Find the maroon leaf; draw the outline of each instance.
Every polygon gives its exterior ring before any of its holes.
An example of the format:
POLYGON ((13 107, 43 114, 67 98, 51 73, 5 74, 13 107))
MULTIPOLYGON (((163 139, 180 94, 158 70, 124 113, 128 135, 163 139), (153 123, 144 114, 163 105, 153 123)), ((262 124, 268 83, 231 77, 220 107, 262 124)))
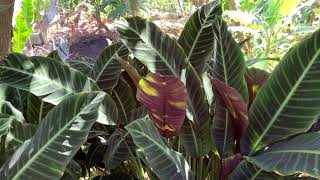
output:
POLYGON ((248 126, 248 113, 247 106, 239 92, 235 89, 227 85, 223 82, 219 80, 215 79, 214 78, 213 82, 216 92, 218 92, 219 96, 223 101, 233 119, 232 123, 233 123, 234 128, 236 137, 236 139, 240 139, 243 134, 248 126))
POLYGON ((228 175, 234 170, 241 161, 242 160, 242 156, 240 154, 236 154, 232 156, 224 159, 222 161, 222 169, 221 173, 220 180, 226 180, 228 175))
POLYGON ((261 87, 266 81, 269 77, 269 73, 263 70, 255 68, 249 68, 251 69, 247 69, 245 73, 245 79, 247 84, 249 95, 249 99, 248 108, 250 108, 252 103, 254 100, 258 91, 261 87))
POLYGON ((141 102, 147 107, 149 111, 149 115, 159 130, 160 134, 165 137, 169 138, 178 134, 184 121, 186 113, 186 102, 187 94, 186 89, 182 81, 172 76, 164 76, 157 73, 149 73, 145 78, 140 79, 137 93, 137 99, 141 102))

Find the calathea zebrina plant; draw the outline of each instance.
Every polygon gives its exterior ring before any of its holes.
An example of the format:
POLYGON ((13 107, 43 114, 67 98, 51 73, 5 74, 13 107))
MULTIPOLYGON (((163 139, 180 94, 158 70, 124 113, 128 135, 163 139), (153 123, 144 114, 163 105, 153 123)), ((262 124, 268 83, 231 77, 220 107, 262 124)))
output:
POLYGON ((245 68, 245 61, 240 48, 233 38, 221 16, 220 6, 214 1, 198 10, 192 15, 177 41, 173 40, 152 23, 138 17, 127 18, 119 22, 117 26, 122 40, 132 54, 146 66, 152 72, 141 80, 138 89, 143 92, 143 99, 138 92, 138 98, 148 109, 149 117, 135 121, 126 126, 135 143, 142 152, 147 164, 160 179, 172 178, 191 179, 272 179, 297 178, 303 176, 319 178, 319 134, 316 128, 309 130, 317 121, 320 110, 318 97, 320 89, 316 87, 320 81, 318 67, 320 59, 320 31, 315 32, 290 49, 281 62, 270 75, 260 70, 245 68), (180 79, 184 84, 186 92, 181 86, 176 79, 180 79), (186 116, 182 119, 183 113, 182 108, 186 108, 186 116), (170 140, 162 140, 161 136, 170 140))
POLYGON ((320 31, 313 32, 290 50, 271 74, 258 69, 247 68, 240 46, 233 38, 221 16, 222 10, 219 1, 213 1, 197 10, 187 22, 179 38, 175 40, 163 32, 153 23, 139 17, 129 17, 117 22, 117 29, 120 35, 121 41, 106 47, 97 60, 71 60, 65 65, 54 52, 48 57, 28 57, 15 53, 9 54, 0 68, 0 108, 1 164, 0 179, 78 179, 82 176, 91 179, 241 179, 278 179, 319 178, 319 153, 320 146, 318 117, 320 113, 320 76, 318 69, 320 58, 320 31))

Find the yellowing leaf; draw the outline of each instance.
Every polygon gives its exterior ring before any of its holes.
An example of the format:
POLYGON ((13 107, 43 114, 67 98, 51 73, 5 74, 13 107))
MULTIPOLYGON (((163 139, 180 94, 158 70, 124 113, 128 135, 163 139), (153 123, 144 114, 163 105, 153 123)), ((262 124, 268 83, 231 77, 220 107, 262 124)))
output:
POLYGON ((280 12, 279 10, 280 15, 285 16, 292 12, 296 7, 300 4, 301 0, 283 0, 283 3, 280 9, 280 12))

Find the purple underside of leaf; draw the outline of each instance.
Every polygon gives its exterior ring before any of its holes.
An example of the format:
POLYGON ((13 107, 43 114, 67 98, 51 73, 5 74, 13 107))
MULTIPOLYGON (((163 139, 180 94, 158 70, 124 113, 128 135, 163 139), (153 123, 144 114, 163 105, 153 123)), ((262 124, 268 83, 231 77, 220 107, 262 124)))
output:
POLYGON ((224 159, 222 161, 222 170, 221 174, 220 179, 221 180, 227 179, 227 177, 237 166, 241 162, 242 158, 241 154, 236 154, 232 156, 224 159))
POLYGON ((213 83, 214 87, 219 96, 228 110, 233 119, 232 123, 234 127, 236 138, 237 139, 239 140, 246 130, 248 126, 249 121, 248 120, 248 113, 247 106, 239 92, 235 89, 227 85, 223 82, 219 80, 215 79, 214 78, 213 83))
POLYGON ((249 99, 248 108, 250 108, 256 96, 258 91, 267 80, 269 77, 269 73, 263 70, 254 68, 249 68, 251 69, 247 69, 245 73, 245 79, 247 84, 249 96, 249 99))
POLYGON ((187 96, 186 89, 182 81, 172 76, 163 76, 157 73, 149 73, 145 78, 140 79, 137 93, 137 99, 145 105, 149 111, 149 115, 155 124, 159 131, 162 136, 169 138, 179 134, 180 130, 185 118, 186 112, 186 100, 187 96))

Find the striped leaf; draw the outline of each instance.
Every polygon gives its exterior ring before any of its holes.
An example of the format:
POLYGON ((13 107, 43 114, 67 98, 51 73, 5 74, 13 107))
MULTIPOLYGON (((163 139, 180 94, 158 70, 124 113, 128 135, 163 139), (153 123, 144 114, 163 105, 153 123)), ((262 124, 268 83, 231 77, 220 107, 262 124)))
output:
POLYGON ((222 9, 220 5, 220 1, 216 0, 203 6, 199 9, 197 9, 189 19, 185 25, 178 40, 178 44, 182 47, 186 54, 188 59, 195 69, 198 74, 201 75, 203 71, 205 63, 212 54, 214 47, 214 35, 212 25, 214 19, 216 15, 222 15, 222 9))
POLYGON ((202 157, 206 155, 209 151, 211 148, 211 141, 209 127, 209 121, 207 121, 203 123, 198 127, 197 126, 193 124, 193 122, 188 119, 185 119, 183 125, 182 125, 180 134, 181 140, 188 154, 192 157, 202 157))
POLYGON ((98 108, 103 100, 105 93, 97 92, 75 94, 67 98, 58 105, 52 109, 42 121, 39 126, 33 137, 27 141, 25 141, 19 149, 17 149, 12 158, 4 164, 0 170, 0 175, 1 179, 8 179, 12 180, 21 179, 57 179, 61 177, 66 167, 73 156, 85 141, 91 127, 98 117, 98 108))
POLYGON ((151 72, 157 72, 163 75, 173 75, 177 77, 180 77, 182 70, 186 68, 187 65, 186 56, 184 53, 182 48, 172 39, 167 35, 160 30, 155 24, 139 17, 132 17, 130 18, 126 18, 122 20, 117 22, 117 30, 120 34, 120 38, 133 54, 139 60, 148 67, 151 72))
POLYGON ((172 76, 164 76, 157 73, 149 73, 146 77, 141 79, 139 83, 137 94, 137 99, 144 104, 149 111, 149 115, 155 124, 159 131, 162 136, 169 138, 178 135, 181 127, 184 121, 186 113, 186 89, 182 81, 172 76))
POLYGON ((84 74, 89 74, 93 69, 94 65, 92 60, 88 59, 75 59, 68 61, 69 66, 74 69, 84 74))
MULTIPOLYGON (((248 94, 244 76, 245 64, 243 55, 240 48, 230 33, 226 24, 221 17, 215 17, 213 24, 214 38, 216 42, 216 48, 213 54, 212 60, 208 62, 212 68, 212 77, 217 79, 223 82, 228 86, 232 87, 240 93, 243 98, 245 102, 247 102, 248 94)), ((234 128, 232 124, 233 119, 228 108, 224 104, 222 98, 216 98, 214 110, 215 114, 212 124, 211 129, 211 135, 218 150, 222 157, 226 157, 233 154, 235 135, 234 128)))
POLYGON ((213 53, 214 55, 211 63, 213 63, 213 77, 219 80, 224 82, 229 86, 235 88, 242 96, 246 103, 248 99, 248 95, 246 83, 244 77, 245 68, 245 64, 244 57, 238 44, 233 38, 231 33, 228 30, 226 23, 221 17, 215 17, 213 26, 215 36, 215 40, 217 43, 216 51, 213 53))
POLYGON ((112 94, 111 96, 115 102, 117 106, 119 113, 119 121, 125 124, 129 123, 129 115, 130 111, 136 108, 136 101, 135 96, 133 93, 132 89, 128 83, 122 78, 120 78, 118 83, 112 90, 112 94))
POLYGON ((181 179, 183 180, 192 179, 191 170, 183 156, 179 153, 175 151, 168 147, 167 143, 161 137, 152 121, 148 117, 143 119, 139 119, 134 121, 125 127, 131 135, 133 139, 135 144, 140 148, 141 148, 144 155, 149 166, 156 175, 161 179, 165 179, 172 180, 181 179))
POLYGON ((135 145, 132 140, 132 139, 127 131, 120 129, 116 129, 109 138, 106 143, 107 147, 108 146, 103 158, 103 162, 104 162, 106 168, 110 169, 114 169, 122 163, 130 158, 130 151, 134 151, 135 145))
POLYGON ((260 168, 252 164, 245 160, 244 160, 236 167, 228 177, 228 180, 285 180, 285 177, 277 175, 277 174, 264 171, 260 168))
MULTIPOLYGON (((173 75, 176 77, 181 79, 185 84, 187 91, 187 116, 192 122, 191 126, 188 130, 192 130, 192 133, 198 136, 202 136, 197 133, 200 133, 203 126, 209 118, 209 109, 204 90, 199 77, 190 63, 189 63, 183 50, 176 42, 163 32, 153 23, 137 17, 133 17, 131 18, 127 18, 117 23, 117 29, 120 34, 121 39, 137 59, 139 59, 142 63, 148 67, 151 72, 155 73, 159 73, 163 75, 173 75)), ((200 138, 201 143, 193 142, 193 146, 198 146, 196 156, 203 156, 208 152, 210 144, 204 144, 210 142, 210 140, 200 138), (203 147, 199 145, 204 145, 203 147)), ((192 142, 196 138, 192 138, 185 141, 192 142)), ((190 152, 194 150, 187 148, 187 151, 190 152)))
POLYGON ((104 49, 99 57, 96 61, 94 66, 90 73, 90 77, 96 82, 101 89, 105 90, 109 90, 115 87, 119 79, 122 68, 121 64, 118 61, 119 58, 127 59, 126 57, 128 56, 129 52, 128 50, 122 42, 118 42, 109 46, 104 49))
POLYGON ((320 178, 320 167, 319 163, 320 159, 320 133, 311 133, 299 135, 292 139, 284 142, 280 142, 273 145, 266 150, 262 153, 251 157, 247 157, 248 161, 263 169, 263 170, 271 172, 272 171, 278 174, 283 175, 291 175, 299 173, 303 173, 316 178, 320 178))
MULTIPOLYGON (((98 90, 98 88, 92 80, 83 74, 54 59, 42 57, 31 57, 29 58, 21 54, 16 53, 8 54, 8 59, 5 65, 0 66, 0 83, 27 91, 37 96, 45 97, 41 100, 55 105, 59 103, 65 98, 75 93, 84 92, 89 92, 94 90, 98 90)), ((110 109, 116 109, 114 102, 107 94, 103 104, 99 109, 99 115, 98 122, 107 125, 114 125, 118 118, 112 115, 110 109)))
POLYGON ((320 74, 319 70, 320 64, 320 29, 311 35, 305 38, 302 42, 290 49, 271 75, 259 92, 249 111, 249 126, 246 133, 241 142, 241 151, 246 154, 250 155, 272 143, 286 138, 299 133, 305 132, 312 126, 320 112, 320 85, 320 74))

